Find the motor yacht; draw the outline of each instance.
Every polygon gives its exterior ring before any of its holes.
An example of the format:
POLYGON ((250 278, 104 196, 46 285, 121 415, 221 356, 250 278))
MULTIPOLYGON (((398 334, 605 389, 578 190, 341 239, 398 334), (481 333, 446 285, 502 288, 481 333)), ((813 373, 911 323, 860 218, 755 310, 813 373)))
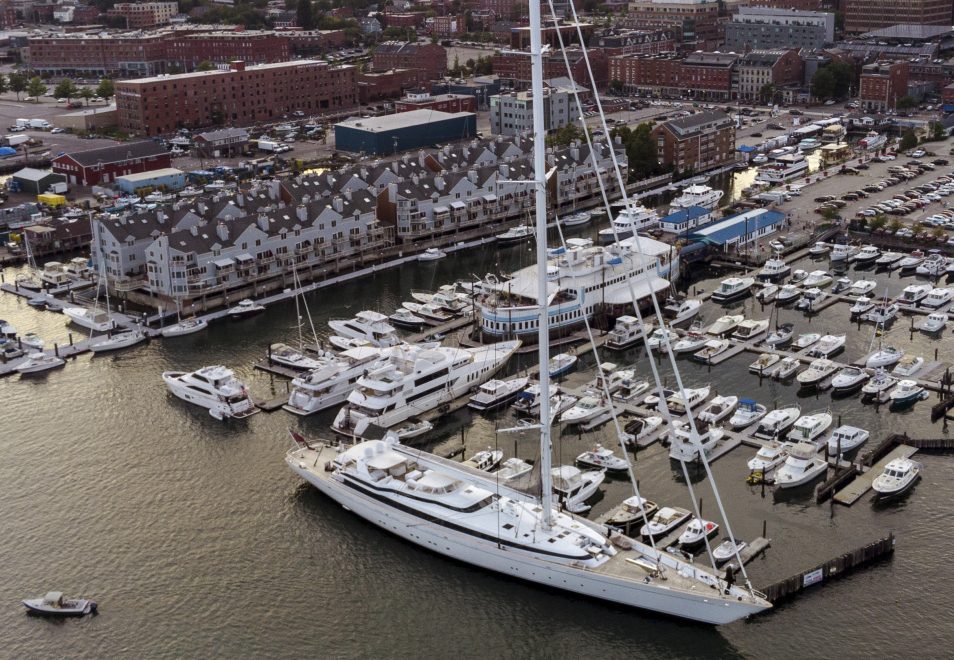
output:
POLYGON ((809 250, 809 255, 813 257, 818 257, 822 256, 826 254, 831 250, 831 246, 827 243, 823 242, 815 242, 809 250))
POLYGON ((29 353, 26 358, 15 367, 16 371, 21 374, 28 374, 44 372, 65 365, 65 360, 54 355, 40 352, 29 353))
POLYGON ((412 417, 393 428, 393 432, 401 442, 405 443, 409 440, 425 435, 433 430, 434 426, 432 422, 425 420, 420 420, 412 417))
POLYGON ((796 404, 789 407, 776 409, 766 414, 759 424, 754 434, 756 437, 760 437, 768 439, 775 439, 783 436, 799 418, 801 414, 800 406, 796 404))
POLYGON ((719 427, 710 427, 704 430, 699 429, 697 441, 692 441, 692 433, 689 424, 685 422, 675 422, 670 437, 669 457, 674 460, 687 463, 699 460, 700 449, 708 457, 710 453, 724 436, 724 432, 719 427))
POLYGON ((701 184, 693 184, 684 189, 681 194, 670 203, 670 213, 675 213, 695 206, 711 210, 716 206, 723 196, 723 191, 701 184))
POLYGON ((853 296, 865 296, 874 291, 878 284, 874 281, 862 279, 854 282, 848 290, 847 294, 853 296))
POLYGON ((388 323, 386 315, 373 311, 360 311, 354 318, 347 320, 332 320, 328 322, 329 327, 339 336, 360 340, 368 341, 371 345, 381 348, 396 346, 401 343, 395 329, 388 323))
POLYGON ((889 251, 888 252, 884 252, 876 259, 875 264, 876 268, 881 269, 892 269, 898 267, 900 261, 904 258, 904 253, 889 251))
POLYGON ((622 502, 620 506, 607 518, 605 523, 608 527, 619 530, 626 535, 631 535, 634 525, 642 525, 653 517, 659 509, 657 504, 639 496, 631 496, 622 502))
POLYGON ((531 472, 533 468, 533 464, 516 457, 512 457, 504 460, 500 465, 500 468, 493 474, 497 482, 505 484, 515 482, 531 472))
POLYGON ((789 450, 789 455, 782 466, 777 469, 774 478, 775 485, 780 488, 792 488, 809 483, 825 474, 828 467, 827 461, 820 457, 816 446, 810 443, 800 442, 789 450))
POLYGON ((682 324, 692 319, 698 314, 702 307, 702 301, 696 298, 690 298, 680 301, 674 301, 672 307, 668 306, 665 312, 670 318, 670 325, 677 326, 682 324))
POLYGON ((897 384, 889 393, 889 398, 893 406, 901 406, 908 405, 925 398, 926 390, 914 380, 900 380, 897 384))
POLYGON ((422 319, 426 322, 428 321, 439 324, 445 323, 451 320, 455 315, 433 302, 424 303, 404 302, 401 306, 413 315, 422 319))
POLYGON ((19 340, 22 345, 26 347, 31 348, 37 351, 42 351, 45 345, 45 341, 40 336, 33 332, 26 332, 19 340))
POLYGON ((648 524, 643 526, 640 530, 640 534, 645 538, 659 539, 673 531, 678 527, 688 521, 692 514, 688 510, 678 507, 663 507, 657 511, 648 524))
MULTIPOLYGON (((531 414, 538 410, 540 405, 541 390, 538 383, 533 383, 519 393, 511 405, 518 413, 525 414, 531 414)), ((551 405, 561 393, 559 387, 551 384, 549 390, 551 405)))
POLYGON ((725 315, 719 318, 706 329, 706 333, 715 337, 719 337, 731 333, 744 319, 744 315, 739 314, 737 315, 725 315))
POLYGON ((757 403, 754 399, 742 398, 739 402, 738 406, 730 419, 728 423, 732 429, 737 430, 747 427, 763 418, 767 413, 767 409, 764 405, 757 403))
POLYGON ((404 307, 396 309, 395 312, 388 316, 388 319, 393 325, 406 328, 413 330, 419 330, 425 325, 426 321, 424 318, 416 315, 410 310, 404 307))
POLYGON ((832 275, 826 271, 820 270, 814 270, 804 279, 803 286, 810 289, 813 288, 823 288, 829 286, 833 281, 832 275))
POLYGON ((796 337, 793 343, 794 349, 799 350, 805 349, 819 341, 822 336, 818 333, 802 333, 796 337))
POLYGON ((598 365, 596 377, 587 384, 601 393, 606 392, 613 393, 628 383, 633 383, 636 375, 636 371, 632 369, 628 369, 618 370, 616 364, 609 362, 605 362, 598 365))
POLYGON ((784 277, 790 274, 792 270, 791 266, 783 259, 777 257, 768 259, 758 273, 758 278, 765 280, 776 280, 784 277))
POLYGON ((671 345, 679 339, 679 335, 671 329, 658 328, 647 338, 646 345, 649 350, 656 350, 661 348, 665 343, 671 345))
POLYGON ((710 365, 714 359, 719 355, 727 351, 731 346, 731 342, 726 339, 711 339, 706 341, 702 349, 693 354, 693 359, 710 365))
POLYGON ((303 351, 292 347, 284 343, 274 343, 269 346, 267 357, 273 363, 298 371, 304 371, 322 368, 323 364, 321 360, 305 355, 303 351))
POLYGON ((598 235, 600 243, 609 244, 632 237, 636 232, 656 228, 659 223, 659 215, 653 210, 644 206, 631 203, 630 207, 622 209, 613 220, 610 228, 600 230, 598 235))
POLYGON ((565 353, 560 353, 549 359, 548 366, 548 372, 551 378, 557 378, 573 370, 578 360, 577 356, 565 353))
POLYGON ((552 468, 551 475, 554 492, 557 496, 560 503, 571 513, 583 513, 591 508, 585 502, 595 494, 605 478, 605 473, 601 471, 582 471, 578 468, 564 465, 552 468))
POLYGON ((767 353, 761 353, 755 361, 749 365, 748 370, 760 376, 766 376, 771 368, 782 359, 780 355, 773 353, 765 352, 767 353))
POLYGON ((593 217, 588 211, 580 211, 582 212, 572 213, 560 218, 560 224, 565 228, 578 226, 589 223, 593 217))
POLYGON ((765 341, 766 345, 774 347, 784 346, 786 344, 791 341, 794 331, 794 324, 790 323, 783 323, 773 330, 768 336, 765 341))
POLYGON ((64 307, 62 313, 73 323, 96 332, 103 333, 117 328, 116 322, 106 311, 92 308, 76 307, 64 307))
POLYGON ((929 334, 941 333, 945 329, 949 318, 947 313, 934 312, 926 316, 916 327, 922 332, 929 334))
POLYGON ((842 350, 845 346, 847 335, 843 333, 844 334, 836 335, 827 334, 821 337, 819 341, 813 346, 807 355, 814 357, 828 358, 842 350))
POLYGON ((788 452, 794 445, 794 443, 773 440, 759 448, 755 456, 746 463, 750 471, 761 471, 763 474, 777 467, 785 461, 788 456, 788 452))
POLYGON ((803 292, 801 288, 793 284, 784 284, 778 291, 776 298, 777 305, 786 305, 791 303, 800 298, 803 292))
POLYGON ((905 354, 903 349, 892 346, 883 346, 867 358, 865 366, 868 368, 886 367, 898 363, 905 354))
POLYGON ((893 388, 898 380, 890 376, 886 370, 882 368, 878 368, 870 379, 862 388, 862 393, 864 397, 880 397, 893 388))
POLYGON ((516 377, 505 380, 491 379, 481 385, 470 399, 468 407, 480 411, 489 411, 505 405, 515 399, 527 386, 529 379, 525 377, 516 377))
POLYGON ((476 452, 471 458, 462 461, 462 465, 467 467, 486 472, 492 472, 500 463, 503 457, 503 451, 488 449, 476 452))
POLYGON ((699 388, 684 388, 681 393, 675 393, 667 397, 667 401, 670 409, 677 413, 682 413, 700 404, 708 398, 711 392, 711 386, 707 385, 699 388))
POLYGON ((612 400, 622 403, 635 403, 638 398, 650 389, 650 383, 646 380, 626 379, 620 383, 619 387, 612 393, 612 400))
POLYGON ((530 239, 534 236, 534 232, 533 228, 527 225, 519 225, 509 229, 495 237, 498 245, 507 245, 522 242, 530 239))
POLYGON ((904 377, 909 377, 913 376, 919 372, 923 366, 925 362, 923 357, 911 355, 904 355, 894 367, 891 372, 893 376, 904 377))
POLYGON ((220 420, 227 418, 242 419, 259 411, 254 404, 245 384, 236 378, 232 370, 220 365, 202 367, 193 372, 166 371, 161 375, 169 391, 179 398, 190 403, 206 408, 211 416, 220 420))
POLYGON ((827 431, 833 421, 833 417, 829 411, 823 411, 800 416, 787 434, 788 439, 794 442, 812 442, 827 431))
POLYGON ((374 347, 370 341, 362 339, 357 339, 349 337, 344 337, 336 335, 332 335, 327 338, 334 350, 347 351, 355 348, 374 347))
POLYGON ((853 391, 861 387, 870 378, 870 374, 866 371, 856 367, 851 366, 840 369, 833 378, 831 384, 834 393, 845 393, 853 391))
POLYGON ((914 271, 924 260, 925 256, 923 252, 919 250, 915 250, 909 255, 901 259, 898 264, 902 272, 914 271))
POLYGON ((954 294, 954 289, 946 288, 935 288, 930 291, 921 304, 925 307, 933 309, 936 309, 950 302, 954 294))
POLYGON ((741 341, 747 341, 766 332, 769 325, 769 319, 756 320, 752 319, 746 319, 739 323, 733 332, 732 337, 741 341))
POLYGON ((875 246, 871 245, 865 245, 850 259, 856 264, 860 265, 873 264, 881 255, 881 250, 875 246))
POLYGON ((417 256, 417 261, 422 262, 439 260, 444 258, 448 255, 438 248, 428 248, 417 256))
POLYGON ((850 314, 853 316, 857 316, 865 314, 873 309, 875 305, 874 301, 866 297, 863 296, 858 298, 850 308, 850 314))
POLYGON ((801 368, 801 363, 799 359, 795 357, 789 356, 782 359, 771 373, 771 377, 776 380, 786 380, 792 377, 801 368))
POLYGON ((694 517, 688 524, 678 538, 679 545, 685 550, 691 550, 698 547, 707 539, 711 539, 718 535, 719 531, 719 525, 712 521, 702 520, 694 517))
POLYGON ((805 290, 801 299, 796 304, 796 309, 804 310, 811 313, 814 310, 826 299, 828 294, 817 287, 813 287, 805 290))
POLYGON ((141 343, 147 340, 148 338, 144 331, 138 328, 110 334, 110 336, 102 337, 90 342, 89 347, 90 351, 94 353, 100 353, 124 349, 141 343))
POLYGON ((662 417, 653 415, 655 416, 641 417, 633 420, 626 424, 625 428, 627 444, 634 445, 638 445, 639 441, 647 438, 657 431, 663 425, 664 421, 662 417))
POLYGON ((918 276, 933 278, 937 278, 945 274, 948 263, 947 258, 940 254, 933 251, 921 264, 916 267, 915 271, 918 276))
POLYGON ((817 358, 810 363, 808 368, 797 375, 796 380, 801 387, 816 387, 820 385, 827 379, 832 376, 837 369, 837 365, 827 358, 817 358))
POLYGON ((928 284, 913 284, 904 288, 901 295, 898 300, 899 304, 912 305, 916 305, 926 298, 934 288, 928 284))
POLYGON ((173 325, 167 326, 160 331, 161 337, 168 338, 183 336, 200 332, 208 327, 208 323, 205 319, 196 317, 190 317, 179 321, 173 325))
POLYGON ((870 435, 867 430, 848 425, 843 425, 836 428, 829 437, 827 441, 828 453, 833 456, 850 452, 863 444, 868 440, 870 435))
POLYGON ((716 424, 734 413, 738 405, 739 399, 737 396, 724 396, 720 395, 713 398, 698 415, 698 419, 702 422, 709 424, 716 424))
POLYGON ((257 315, 265 311, 266 307, 250 299, 243 299, 234 307, 227 310, 227 316, 233 320, 238 320, 257 315))
POLYGON ((690 332, 677 341, 671 346, 674 353, 679 354, 692 352, 696 352, 712 339, 710 335, 697 332, 690 332))
POLYGON ((750 277, 731 277, 722 281, 715 291, 712 294, 711 299, 715 302, 721 304, 738 300, 747 296, 755 282, 755 279, 750 277))
POLYGON ((608 413, 610 409, 610 405, 601 399, 601 397, 591 395, 580 398, 575 405, 560 415, 559 421, 568 425, 583 424, 593 420, 608 413))
POLYGON ((307 416, 345 402, 355 385, 359 377, 372 367, 382 356, 382 350, 375 347, 365 346, 347 350, 332 356, 326 355, 316 358, 320 365, 295 378, 291 382, 292 389, 287 402, 283 407, 287 411, 300 416, 307 416))
POLYGON ((613 451, 605 447, 600 444, 596 444, 593 448, 580 454, 576 459, 576 463, 589 467, 605 470, 611 472, 624 472, 628 470, 628 462, 623 458, 616 456, 613 451))
POLYGON ((454 399, 490 380, 520 346, 521 341, 515 340, 481 346, 477 348, 429 347, 403 344, 389 349, 383 359, 358 378, 353 391, 348 395, 346 404, 338 413, 332 425, 334 431, 348 436, 363 437, 370 432, 372 426, 387 428, 397 425, 415 415, 420 415, 454 399))
POLYGON ((607 349, 619 351, 625 350, 633 346, 643 339, 644 331, 647 337, 653 330, 653 325, 649 323, 642 325, 636 317, 628 315, 617 317, 614 327, 610 332, 605 345, 607 349))
POLYGON ((920 477, 921 472, 923 468, 921 464, 908 458, 900 457, 888 462, 882 473, 873 480, 872 487, 878 497, 884 498, 901 495, 912 487, 920 477))

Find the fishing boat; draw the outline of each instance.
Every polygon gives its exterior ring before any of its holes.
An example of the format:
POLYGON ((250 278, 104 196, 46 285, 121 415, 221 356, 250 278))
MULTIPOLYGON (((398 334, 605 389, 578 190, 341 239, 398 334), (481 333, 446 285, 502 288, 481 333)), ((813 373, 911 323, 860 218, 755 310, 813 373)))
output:
POLYGON ((889 393, 889 399, 893 406, 901 406, 908 405, 925 398, 926 390, 914 380, 900 380, 897 384, 889 393))
POLYGON ((606 414, 609 411, 610 405, 597 396, 584 396, 579 399, 575 405, 563 413, 559 418, 560 422, 570 425, 586 423, 606 414))
POLYGON ((529 379, 525 377, 516 377, 505 380, 491 379, 481 385, 470 399, 468 407, 480 411, 489 411, 505 405, 515 399, 527 386, 529 379))
POLYGON ((714 359, 719 355, 727 351, 732 346, 730 341, 726 339, 711 339, 706 341, 702 349, 693 354, 693 359, 710 365, 714 359))
POLYGON ((90 351, 94 353, 100 353, 124 349, 141 343, 147 340, 148 337, 142 329, 134 329, 115 333, 109 336, 90 342, 89 347, 90 351))
POLYGON ((778 365, 771 373, 771 377, 776 380, 786 380, 790 378, 800 369, 801 363, 798 358, 789 356, 782 359, 778 365))
POLYGON ((626 350, 643 339, 644 333, 648 336, 653 330, 652 324, 642 325, 636 317, 628 315, 624 315, 617 318, 614 326, 609 334, 605 345, 607 349, 619 351, 626 350))
POLYGON ((529 240, 534 236, 533 228, 527 225, 518 225, 507 230, 500 234, 496 235, 496 242, 500 245, 506 245, 513 244, 529 240))
POLYGON ((26 359, 18 364, 14 369, 21 374, 28 374, 44 372, 65 365, 65 360, 54 355, 40 352, 36 352, 27 355, 26 359))
POLYGON ((848 425, 843 425, 836 428, 829 437, 827 441, 828 453, 833 456, 837 456, 851 451, 862 445, 869 439, 870 435, 867 430, 848 425))
POLYGON ((819 288, 814 287, 805 290, 801 299, 796 304, 796 309, 805 310, 803 311, 811 312, 815 309, 826 299, 828 294, 819 288))
POLYGON ((837 370, 837 365, 827 358, 817 358, 810 363, 808 368, 797 375, 796 380, 801 387, 817 387, 837 370))
POLYGON ((400 307, 395 312, 388 316, 388 319, 393 325, 414 330, 420 330, 426 323, 425 319, 416 315, 410 310, 405 307, 400 307))
POLYGON ((782 359, 780 355, 773 353, 761 353, 754 362, 749 365, 748 370, 753 373, 757 374, 761 376, 767 375, 768 370, 782 359))
POLYGON ((698 415, 698 419, 702 422, 709 424, 716 424, 732 414, 737 408, 739 401, 738 396, 724 396, 720 395, 713 398, 698 415))
POLYGON ((671 410, 677 413, 683 413, 703 402, 708 398, 711 392, 711 386, 707 385, 699 388, 685 388, 680 392, 676 392, 667 397, 667 402, 671 410))
POLYGON ((745 319, 734 330, 732 337, 741 341, 748 341, 761 334, 765 333, 768 329, 769 323, 768 319, 757 320, 751 319, 745 319))
POLYGON ((738 406, 728 423, 733 430, 738 430, 747 427, 763 418, 767 413, 767 409, 764 405, 757 403, 754 399, 741 398, 738 406))
POLYGON ((790 323, 783 323, 770 333, 764 343, 769 346, 776 347, 782 346, 791 341, 794 331, 794 324, 790 323))
POLYGON ((835 281, 834 285, 831 292, 834 294, 838 294, 849 290, 853 284, 853 282, 850 278, 846 277, 841 277, 835 281))
POLYGON ((417 261, 421 262, 436 261, 444 258, 448 255, 438 248, 428 248, 417 256, 417 261))
POLYGON ((904 254, 899 252, 888 251, 882 253, 875 261, 875 267, 878 269, 892 269, 898 266, 900 261, 904 258, 904 254))
POLYGON ((706 329, 706 333, 715 337, 719 337, 731 333, 744 319, 744 315, 725 315, 719 318, 706 329))
POLYGON ((789 281, 790 284, 802 284, 806 280, 808 276, 808 272, 804 270, 800 269, 793 270, 792 276, 789 281))
POLYGON ((800 442, 789 450, 789 454, 782 466, 777 469, 774 478, 775 485, 780 488, 794 488, 811 482, 825 474, 828 467, 827 461, 820 457, 814 443, 800 442))
POLYGON ((657 511, 649 523, 643 526, 640 531, 641 537, 657 539, 666 535, 690 519, 692 514, 687 510, 679 507, 663 507, 657 511))
POLYGON ((872 310, 875 305, 874 301, 866 297, 863 296, 858 298, 850 308, 850 314, 853 316, 857 316, 862 315, 872 310))
POLYGON ((755 456, 746 463, 750 471, 761 471, 763 474, 777 467, 785 461, 788 456, 788 452, 794 445, 794 443, 774 440, 762 446, 758 450, 755 456))
POLYGON ((670 328, 657 328, 648 338, 646 342, 646 346, 650 351, 659 349, 665 345, 671 345, 679 339, 679 335, 670 328))
POLYGON ((582 452, 576 459, 576 463, 589 467, 605 470, 611 472, 624 472, 628 470, 628 462, 624 459, 617 456, 609 449, 597 443, 592 449, 582 452))
POLYGON ((895 319, 900 311, 900 306, 896 303, 884 304, 874 307, 860 316, 861 320, 874 323, 883 326, 895 319))
POLYGON ((811 442, 823 434, 831 425, 833 421, 833 417, 829 411, 823 411, 800 416, 786 436, 792 441, 797 442, 811 442))
POLYGON ((794 340, 793 347, 797 350, 801 350, 809 347, 816 343, 820 340, 821 336, 819 333, 802 333, 794 340))
POLYGON ((907 256, 902 258, 898 263, 898 265, 903 273, 913 271, 925 260, 925 254, 920 250, 914 250, 907 256))
POLYGON ((575 366, 578 360, 577 356, 563 353, 553 356, 548 362, 548 371, 550 378, 557 378, 570 372, 575 366))
POLYGON ((565 466, 552 467, 551 474, 553 491, 557 496, 557 501, 568 511, 572 513, 583 513, 591 508, 585 502, 595 495, 599 487, 605 479, 605 471, 588 471, 584 472, 573 466, 565 466))
POLYGON ((800 298, 803 292, 801 288, 793 284, 784 284, 779 290, 776 296, 776 301, 777 305, 783 306, 791 303, 800 298))
POLYGON ((695 352, 704 346, 707 342, 711 340, 711 336, 700 332, 688 332, 687 334, 672 345, 672 351, 676 354, 695 352))
POLYGON ((797 403, 789 407, 776 409, 766 414, 759 424, 754 434, 757 437, 769 439, 775 439, 783 436, 799 418, 801 414, 801 410, 797 403))
POLYGON ((831 250, 831 246, 827 243, 823 242, 815 242, 809 250, 809 255, 812 257, 818 257, 822 256, 826 254, 831 250))
POLYGON ((836 335, 827 334, 821 337, 819 341, 813 346, 808 355, 812 357, 829 358, 843 349, 848 335, 844 334, 836 335))
POLYGON ((260 411, 253 402, 245 384, 236 378, 232 370, 220 365, 214 365, 201 368, 192 372, 167 371, 162 373, 162 378, 170 392, 180 399, 207 409, 212 417, 219 420, 228 418, 235 419, 243 419, 260 411))
POLYGON ((862 394, 866 397, 880 397, 894 387, 898 380, 892 377, 884 368, 877 368, 874 374, 862 388, 862 394))
POLYGON ((934 289, 930 284, 911 284, 904 288, 901 295, 898 299, 899 304, 912 305, 916 305, 926 298, 929 293, 934 289))
POLYGON ((742 551, 747 547, 747 543, 743 540, 730 539, 726 539, 712 550, 713 558, 718 566, 725 563, 734 557, 739 556, 742 551))
POLYGON ((948 262, 947 258, 942 255, 936 250, 931 250, 931 254, 919 265, 916 267, 915 271, 918 276, 933 278, 937 278, 945 274, 947 268, 948 262))
POLYGON ((612 393, 612 400, 622 403, 635 403, 638 398, 650 389, 650 383, 646 380, 626 379, 620 383, 619 387, 612 393))
POLYGON ((867 265, 875 262, 881 257, 881 250, 875 246, 871 245, 866 245, 861 247, 857 253, 851 258, 852 262, 858 265, 867 265))
POLYGON ((829 286, 833 281, 832 275, 826 271, 820 270, 816 270, 809 273, 809 275, 804 280, 803 285, 808 288, 823 288, 829 286))
POLYGON ((908 458, 901 457, 893 459, 886 464, 882 473, 875 478, 872 483, 872 488, 881 499, 900 495, 908 491, 917 481, 920 477, 923 466, 919 463, 908 458))
POLYGON ((792 270, 790 265, 782 259, 777 256, 774 258, 768 259, 758 273, 758 278, 765 280, 775 280, 787 276, 792 270))
POLYGON ((89 599, 76 599, 66 598, 61 592, 53 591, 46 594, 41 598, 23 600, 22 603, 30 613, 46 616, 59 617, 71 617, 88 615, 97 611, 97 603, 89 599))
POLYGON ((688 524, 678 538, 679 545, 685 550, 690 550, 699 546, 706 540, 713 538, 719 534, 719 525, 712 521, 703 520, 694 517, 688 524))
POLYGON ((918 330, 927 334, 933 334, 942 332, 946 327, 949 317, 947 313, 934 312, 928 315, 916 326, 918 330))
POLYGON ((712 294, 711 299, 717 303, 722 304, 738 300, 745 297, 750 294, 751 289, 755 282, 755 279, 750 277, 730 277, 720 282, 720 284, 712 294))
POLYGON ((923 306, 928 308, 935 309, 947 304, 954 296, 954 289, 946 288, 933 288, 924 299, 922 303, 923 306))
POLYGON ((855 296, 866 296, 873 291, 877 287, 877 283, 874 281, 862 279, 854 282, 848 290, 848 295, 855 296))
POLYGON ((669 457, 673 460, 686 463, 700 461, 700 451, 707 457, 724 436, 722 429, 717 427, 710 427, 703 431, 701 429, 694 438, 689 424, 676 422, 673 426, 670 438, 669 457))
POLYGON ((488 472, 492 472, 500 463, 503 457, 503 451, 489 449, 476 452, 471 458, 462 462, 462 465, 477 470, 488 472))
POLYGON ((866 371, 856 367, 850 366, 839 370, 832 379, 831 384, 834 393, 845 393, 853 391, 861 387, 870 378, 870 374, 866 371))
POLYGON ((239 320, 260 314, 265 311, 266 307, 250 299, 243 299, 234 307, 227 310, 227 316, 233 320, 239 320))
POLYGON ((690 298, 678 301, 674 301, 672 305, 667 305, 666 310, 666 314, 671 318, 670 325, 677 326, 686 322, 692 319, 698 314, 702 307, 702 301, 696 298, 690 298))
POLYGON ((867 358, 865 366, 869 368, 885 367, 893 365, 899 362, 905 354, 903 349, 892 346, 882 346, 867 358))
POLYGON ((663 425, 664 421, 661 416, 652 416, 637 418, 626 424, 625 431, 628 435, 627 440, 627 444, 638 444, 639 441, 649 437, 663 425))
POLYGON ((854 245, 838 243, 833 245, 829 258, 833 265, 837 263, 843 264, 849 262, 854 255, 858 253, 858 247, 854 245))

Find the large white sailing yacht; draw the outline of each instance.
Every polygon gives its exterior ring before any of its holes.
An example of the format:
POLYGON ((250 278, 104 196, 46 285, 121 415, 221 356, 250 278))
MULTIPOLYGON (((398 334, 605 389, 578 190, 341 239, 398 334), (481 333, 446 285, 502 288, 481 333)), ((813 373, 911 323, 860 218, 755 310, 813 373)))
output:
MULTIPOLYGON (((399 444, 394 437, 359 442, 351 446, 322 444, 312 445, 293 432, 299 447, 286 454, 286 463, 295 472, 341 506, 385 530, 429 550, 484 569, 558 589, 699 622, 725 624, 772 607, 763 597, 752 589, 732 584, 712 572, 593 522, 555 511, 552 479, 551 416, 549 397, 542 397, 539 425, 530 429, 539 431, 539 494, 530 494, 509 488, 487 473, 399 444)), ((546 255, 546 165, 543 140, 534 143, 534 182, 538 271, 536 286, 539 364, 547 365, 549 360, 549 318, 546 302, 549 298, 546 255)), ((543 82, 540 3, 529 3, 533 94, 542 98, 543 82)), ((544 133, 543 104, 534 104, 533 117, 537 136, 544 133)), ((549 391, 549 376, 544 368, 540 374, 541 391, 549 391)))

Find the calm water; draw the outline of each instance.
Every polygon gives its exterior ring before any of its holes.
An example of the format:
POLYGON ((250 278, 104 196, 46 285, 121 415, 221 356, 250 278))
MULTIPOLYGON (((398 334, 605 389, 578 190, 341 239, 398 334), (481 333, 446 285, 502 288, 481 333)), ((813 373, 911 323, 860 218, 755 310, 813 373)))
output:
MULTIPOLYGON (((258 318, 234 324, 216 323, 204 334, 148 344, 113 356, 82 356, 46 376, 0 380, 3 411, 0 450, 0 656, 20 658, 60 655, 91 657, 422 657, 615 657, 637 653, 642 657, 846 657, 906 655, 914 639, 922 656, 947 656, 954 637, 945 618, 954 605, 954 579, 943 559, 948 548, 943 530, 954 496, 954 459, 925 454, 925 477, 908 498, 889 507, 875 507, 867 497, 851 508, 814 506, 805 490, 778 499, 744 483, 750 449, 740 448, 713 464, 736 534, 752 539, 766 523, 773 547, 748 567, 755 586, 763 585, 893 530, 900 537, 895 559, 817 590, 756 620, 716 629, 701 628, 518 583, 438 557, 382 533, 320 496, 285 468, 286 427, 299 426, 312 435, 325 434, 334 412, 301 420, 283 412, 257 415, 243 423, 224 423, 166 394, 159 372, 224 362, 262 396, 286 386, 250 368, 271 341, 296 339, 294 304, 288 303, 258 318), (17 601, 53 589, 97 598, 101 615, 63 623, 27 617, 17 601)), ((370 308, 391 312, 415 288, 431 289, 454 278, 530 263, 530 252, 519 246, 497 254, 492 248, 426 265, 414 264, 311 296, 310 303, 321 333, 327 320, 370 308)), ((926 438, 943 432, 929 423, 929 400, 902 414, 861 404, 857 397, 833 401, 828 393, 799 399, 794 387, 756 379, 744 369, 756 356, 745 353, 712 370, 685 360, 679 365, 689 386, 710 382, 721 392, 750 396, 770 405, 798 400, 804 410, 829 407, 846 422, 869 428, 876 439, 901 429, 926 438)), ((688 506, 688 497, 663 448, 655 446, 639 454, 637 466, 644 494, 661 503, 688 506)), ((431 445, 444 450, 464 440, 469 453, 497 443, 494 428, 513 421, 508 411, 490 419, 461 412, 446 419, 431 445)), ((0 294, 0 316, 53 342, 66 340, 63 316, 33 310, 9 295, 0 294)), ((903 319, 888 334, 889 339, 929 357, 954 347, 950 332, 940 341, 909 333, 903 319)), ((780 318, 815 331, 850 329, 846 305, 835 305, 810 321, 792 309, 780 318)), ((554 451, 565 463, 607 431, 560 435, 554 451)), ((608 481, 592 513, 600 513, 629 494, 626 481, 608 481)), ((872 328, 851 326, 846 358, 855 359, 868 349, 872 328)), ((507 436, 499 442, 510 453, 534 456, 533 441, 507 436)), ((609 358, 620 364, 634 362, 648 376, 646 361, 635 351, 609 358)), ((706 514, 716 512, 705 480, 697 484, 706 514)), ((876 275, 894 293, 913 280, 876 275)), ((738 307, 756 318, 767 316, 751 299, 738 307)), ((704 316, 713 321, 721 310, 708 307, 704 316)), ((711 289, 718 277, 697 285, 711 289)))

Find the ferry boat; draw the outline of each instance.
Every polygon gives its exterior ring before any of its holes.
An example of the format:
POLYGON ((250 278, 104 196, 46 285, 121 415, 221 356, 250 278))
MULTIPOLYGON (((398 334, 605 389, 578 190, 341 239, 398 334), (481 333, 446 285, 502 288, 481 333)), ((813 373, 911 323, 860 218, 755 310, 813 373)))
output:
POLYGON ((348 395, 346 404, 338 413, 331 428, 336 432, 357 437, 365 437, 372 425, 388 428, 456 399, 490 379, 507 361, 520 345, 521 341, 507 341, 474 348, 428 347, 407 344, 391 348, 384 359, 356 381, 354 390, 348 395))
POLYGON ((622 209, 613 221, 612 226, 599 232, 599 239, 602 244, 610 244, 633 236, 636 232, 657 227, 659 223, 659 216, 655 211, 642 205, 631 205, 630 207, 622 209))
POLYGON ((867 135, 858 142, 858 147, 863 150, 868 151, 876 151, 882 148, 887 142, 887 138, 875 131, 870 131, 867 135))
MULTIPOLYGON (((640 236, 639 245, 644 252, 637 251, 632 243, 624 242, 606 247, 595 246, 574 248, 548 260, 547 272, 548 286, 548 318, 552 335, 559 336, 582 324, 599 309, 615 314, 633 309, 632 290, 640 303, 654 293, 659 294, 670 287, 669 281, 663 278, 677 266, 678 256, 669 262, 670 245, 640 236), (655 275, 643 275, 647 270, 655 275)), ((476 301, 481 331, 489 337, 513 337, 535 341, 538 324, 538 283, 535 265, 516 272, 510 280, 488 284, 485 291, 476 301)))
POLYGON ((707 209, 712 209, 716 206, 723 196, 724 192, 720 190, 714 189, 707 185, 697 184, 693 184, 683 190, 682 194, 674 199, 670 204, 670 213, 674 213, 695 206, 707 209))
POLYGON ((292 380, 292 389, 288 401, 283 407, 287 411, 297 415, 306 416, 344 402, 353 389, 359 377, 381 358, 381 349, 369 346, 350 349, 333 356, 323 356, 316 359, 321 365, 292 380))
POLYGON ((809 163, 801 153, 794 153, 784 155, 760 167, 755 180, 772 184, 783 183, 800 177, 808 173, 809 163))

